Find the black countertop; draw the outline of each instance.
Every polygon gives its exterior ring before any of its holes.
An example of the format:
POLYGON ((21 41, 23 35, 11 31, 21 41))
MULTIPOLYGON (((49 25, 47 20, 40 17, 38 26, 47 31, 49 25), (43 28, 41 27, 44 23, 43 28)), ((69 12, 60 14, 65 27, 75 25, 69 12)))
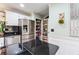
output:
POLYGON ((23 43, 24 48, 28 50, 34 55, 50 55, 50 49, 52 53, 52 55, 55 55, 57 51, 59 48, 57 45, 51 44, 41 41, 40 44, 35 43, 35 40, 34 40, 27 42, 23 43), (49 48, 50 46, 51 48, 52 49, 49 48))
POLYGON ((7 32, 9 33, 5 33, 4 36, 4 37, 16 35, 21 35, 17 32, 7 32))
POLYGON ((21 44, 15 44, 7 47, 7 55, 18 55, 16 54, 21 55, 50 55, 50 53, 49 49, 50 50, 49 46, 53 48, 51 50, 52 54, 51 55, 55 55, 55 54, 57 51, 59 47, 55 45, 44 42, 41 41, 41 44, 37 46, 36 45, 35 40, 34 40, 27 42, 23 43, 23 49, 24 47, 23 51, 21 46, 19 45, 21 44))

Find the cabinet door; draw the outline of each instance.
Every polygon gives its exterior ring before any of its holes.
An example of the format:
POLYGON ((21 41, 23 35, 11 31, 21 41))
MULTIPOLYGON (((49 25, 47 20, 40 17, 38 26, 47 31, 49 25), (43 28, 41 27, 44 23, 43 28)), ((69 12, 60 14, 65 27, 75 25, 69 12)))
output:
POLYGON ((13 12, 7 11, 6 12, 6 25, 18 25, 18 14, 13 12))
POLYGON ((13 44, 18 43, 20 43, 20 36, 14 36, 13 39, 13 44))
POLYGON ((0 38, 0 47, 3 47, 4 45, 4 38, 0 38))
POLYGON ((28 42, 29 40, 29 35, 22 35, 22 40, 23 44, 24 42, 28 42))
POLYGON ((6 41, 5 42, 6 46, 13 44, 12 40, 14 39, 11 37, 6 37, 5 39, 6 41))

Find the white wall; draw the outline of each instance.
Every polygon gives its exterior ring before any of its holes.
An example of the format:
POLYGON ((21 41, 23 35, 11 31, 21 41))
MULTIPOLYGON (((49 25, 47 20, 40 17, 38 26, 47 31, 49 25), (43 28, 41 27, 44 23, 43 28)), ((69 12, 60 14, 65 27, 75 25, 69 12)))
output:
POLYGON ((69 36, 70 30, 69 32, 70 28, 69 30, 70 22, 70 4, 63 4, 65 3, 61 4, 63 3, 59 3, 57 4, 50 4, 49 7, 49 21, 48 19, 49 23, 48 21, 49 25, 48 29, 49 27, 48 31, 50 34, 51 36, 51 34, 53 35, 57 35, 60 36, 58 35, 63 36, 69 36), (63 11, 65 15, 64 18, 65 18, 64 21, 65 23, 62 25, 58 23, 59 18, 59 14, 62 13, 63 11), (51 32, 52 27, 54 30, 54 32, 51 32))
MULTIPOLYGON (((57 3, 59 4, 50 4, 49 7, 49 14, 48 27, 48 39, 49 43, 54 44, 59 46, 59 49, 56 54, 59 55, 68 55, 79 54, 79 37, 70 37, 70 4, 65 3, 67 4, 62 3, 64 4, 60 3, 57 3), (64 18, 65 22, 64 20, 65 23, 62 25, 58 24, 59 13, 62 13, 63 11, 65 15, 65 20, 64 18), (54 32, 51 32, 52 27, 54 30, 54 32)), ((50 53, 51 55, 51 50, 50 53)))

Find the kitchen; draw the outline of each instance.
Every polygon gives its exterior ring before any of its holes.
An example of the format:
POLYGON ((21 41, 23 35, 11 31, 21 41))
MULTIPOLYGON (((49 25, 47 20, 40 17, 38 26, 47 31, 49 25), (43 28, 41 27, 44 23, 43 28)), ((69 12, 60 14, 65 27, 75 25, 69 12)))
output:
MULTIPOLYGON (((21 34, 22 34, 22 38, 23 40, 22 40, 22 43, 30 40, 30 39, 34 38, 34 32, 33 32, 34 25, 32 29, 32 31, 28 29, 31 29, 32 25, 34 21, 33 20, 28 20, 27 16, 24 15, 18 14, 19 13, 11 12, 11 11, 8 11, 6 10, 5 12, 3 12, 2 11, 0 12, 0 18, 2 19, 0 20, 0 47, 1 47, 1 49, 3 52, 1 52, 1 54, 5 54, 6 50, 10 46, 14 45, 14 44, 19 44, 21 42, 21 34), (23 29, 21 29, 21 26, 23 29), (27 40, 25 40, 26 38, 27 40), (6 48, 5 48, 6 45, 6 48), (32 22, 32 24, 31 23, 32 22), (27 39, 27 38, 29 38, 27 39), (28 39, 29 39, 29 40, 28 39)), ((17 50, 15 49, 15 50, 17 50)), ((10 50, 9 50, 10 51, 10 50)), ((8 54, 8 53, 7 53, 8 54)))
MULTIPOLYGON (((55 55, 59 50, 61 54, 61 49, 60 51, 61 45, 59 46, 60 45, 52 42, 54 42, 53 40, 57 38, 55 38, 51 35, 55 35, 52 33, 55 33, 56 35, 56 33, 60 35, 60 33, 58 33, 55 31, 60 29, 54 29, 58 27, 55 26, 56 23, 54 22, 52 17, 55 16, 55 15, 52 16, 52 12, 55 13, 52 10, 52 9, 55 10, 53 8, 51 9, 52 5, 51 7, 52 4, 44 3, 46 4, 42 3, 37 3, 39 4, 32 3, 34 4, 30 3, 29 4, 27 3, 10 3, 12 4, 6 3, 8 4, 5 3, 1 4, 0 5, 1 6, 2 6, 0 10, 1 10, 0 13, 0 54, 3 55, 55 55), (53 27, 54 25, 55 27, 55 28, 53 27)), ((61 24, 61 27, 60 26, 60 24, 56 21, 59 26, 61 28, 64 27, 65 27, 64 24, 65 23, 61 24)), ((64 18, 64 13, 63 13, 59 14, 61 15, 63 14, 63 18, 59 18, 63 20, 64 18)), ((65 36, 65 33, 63 32, 70 33, 68 32, 64 31, 62 32, 65 36)), ((56 4, 56 7, 61 8, 60 7, 60 6, 58 7, 58 4, 56 4)), ((66 29, 69 31, 67 27, 66 29)), ((63 8, 59 9, 62 10, 62 9, 63 8)), ((68 9, 67 13, 69 11, 68 9)), ((57 17, 59 15, 58 13, 57 17)), ((58 31, 59 32, 62 30, 58 31)), ((68 8, 67 6, 66 8, 68 8)), ((57 19, 58 21, 58 18, 57 19)))
MULTIPOLYGON (((14 5, 19 6, 22 8, 24 8, 24 4, 19 4, 19 3, 17 4, 0 4, 0 5, 9 6, 6 8, 2 8, 4 9, 0 11, 0 19, 1 17, 0 23, 1 21, 0 26, 0 38, 1 36, 0 41, 0 54, 3 55, 14 55, 19 54, 17 55, 22 54, 28 55, 31 54, 29 55, 47 54, 45 55, 49 54, 48 42, 48 33, 47 35, 48 31, 48 17, 49 19, 48 12, 48 4, 33 4, 31 5, 32 4, 25 4, 26 6, 28 5, 28 7, 31 6, 30 7, 30 9, 28 8, 28 9, 23 9, 25 10, 29 10, 33 11, 31 8, 33 8, 35 6, 37 7, 33 9, 37 11, 35 12, 39 12, 40 14, 41 10, 42 7, 43 12, 45 11, 47 12, 43 13, 42 12, 42 17, 36 13, 32 12, 31 13, 27 13, 27 14, 26 16, 25 12, 22 11, 18 9, 13 8, 16 6, 14 5), (38 7, 39 5, 39 9, 38 7), (16 12, 17 11, 19 12, 16 12)), ((49 45, 54 46, 55 46, 55 52, 53 52, 54 55, 59 47, 55 45, 49 44, 49 45)))

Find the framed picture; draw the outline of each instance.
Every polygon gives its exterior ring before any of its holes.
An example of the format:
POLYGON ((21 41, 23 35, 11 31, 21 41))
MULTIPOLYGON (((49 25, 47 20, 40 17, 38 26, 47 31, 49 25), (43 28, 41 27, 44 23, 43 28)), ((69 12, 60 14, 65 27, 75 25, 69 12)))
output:
POLYGON ((60 24, 64 24, 64 13, 59 13, 59 18, 58 23, 60 24))

